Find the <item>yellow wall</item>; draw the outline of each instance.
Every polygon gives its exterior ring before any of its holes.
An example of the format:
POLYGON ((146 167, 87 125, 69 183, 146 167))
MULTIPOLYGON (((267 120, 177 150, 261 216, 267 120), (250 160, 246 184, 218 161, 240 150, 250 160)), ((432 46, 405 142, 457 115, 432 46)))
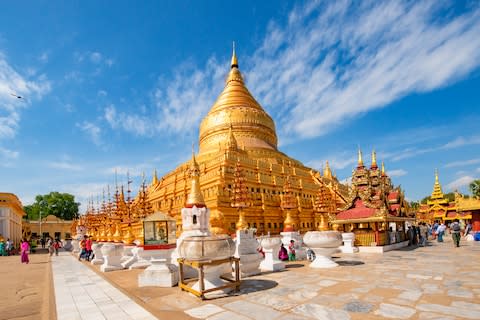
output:
POLYGON ((0 234, 5 240, 9 239, 13 241, 15 246, 19 246, 22 235, 22 218, 25 213, 23 210, 22 204, 16 195, 11 193, 0 193, 0 234))
POLYGON ((41 222, 37 220, 35 221, 24 221, 25 227, 30 228, 32 235, 36 234, 38 237, 41 233, 46 236, 47 234, 54 239, 59 232, 61 239, 71 238, 71 226, 73 221, 69 220, 63 220, 52 215, 48 215, 48 216, 42 219, 41 222), (41 227, 41 232, 39 231, 41 227))

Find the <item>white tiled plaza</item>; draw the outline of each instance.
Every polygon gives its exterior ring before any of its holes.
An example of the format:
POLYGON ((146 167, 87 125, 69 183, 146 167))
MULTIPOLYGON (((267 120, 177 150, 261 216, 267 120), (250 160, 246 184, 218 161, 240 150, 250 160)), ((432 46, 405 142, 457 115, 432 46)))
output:
POLYGON ((122 320, 153 320, 157 318, 94 272, 85 265, 81 263, 69 252, 60 252, 59 255, 52 258, 52 267, 54 282, 57 316, 58 320, 78 320, 82 319, 95 320, 109 319, 122 320))

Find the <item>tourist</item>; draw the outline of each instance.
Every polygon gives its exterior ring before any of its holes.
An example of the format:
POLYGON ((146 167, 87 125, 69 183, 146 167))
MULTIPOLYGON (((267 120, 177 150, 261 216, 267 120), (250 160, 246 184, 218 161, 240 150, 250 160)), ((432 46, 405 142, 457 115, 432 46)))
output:
POLYGON ((307 258, 310 262, 311 261, 315 260, 316 256, 314 251, 310 248, 308 248, 307 253, 307 258))
POLYGON ((425 223, 421 223, 419 227, 419 235, 420 241, 419 245, 422 246, 426 246, 426 240, 428 236, 428 230, 425 223))
POLYGON ((432 233, 433 237, 432 238, 434 241, 437 237, 437 230, 439 226, 438 222, 436 220, 432 228, 433 232, 432 233))
POLYGON ((91 241, 90 237, 86 236, 87 237, 86 240, 85 244, 86 254, 86 260, 89 261, 92 254, 92 239, 91 241))
POLYGON ((54 247, 54 242, 52 238, 49 238, 47 242, 47 246, 50 256, 52 256, 55 250, 54 247))
POLYGON ((465 228, 464 235, 466 237, 467 237, 471 231, 472 230, 472 226, 470 222, 468 223, 467 224, 465 228))
POLYGON ((288 260, 291 261, 295 261, 295 250, 294 239, 290 240, 290 243, 288 247, 288 260))
POLYGON ((28 252, 30 248, 28 241, 24 238, 23 237, 21 244, 21 262, 24 263, 28 264, 29 262, 28 252))
POLYGON ((82 257, 86 257, 86 240, 87 236, 85 234, 84 239, 81 240, 79 244, 80 246, 80 253, 78 259, 80 262, 82 257))
POLYGON ((13 243, 8 237, 6 244, 6 253, 9 257, 12 253, 13 247, 13 243))
POLYGON ((442 222, 438 227, 436 230, 437 240, 439 242, 443 242, 443 236, 445 232, 446 228, 445 224, 442 222))
POLYGON ((41 245, 44 250, 45 247, 45 239, 42 237, 40 240, 41 245))
POLYGON ((454 220, 454 221, 451 225, 451 229, 452 237, 454 244, 455 247, 459 247, 461 235, 460 236, 461 228, 461 227, 458 221, 459 220, 454 220))
POLYGON ((282 242, 278 256, 279 260, 284 261, 289 260, 289 256, 287 250, 282 242))
POLYGON ((61 247, 61 243, 59 239, 55 239, 54 243, 53 244, 53 248, 55 252, 55 255, 58 256, 58 252, 60 247, 61 247))

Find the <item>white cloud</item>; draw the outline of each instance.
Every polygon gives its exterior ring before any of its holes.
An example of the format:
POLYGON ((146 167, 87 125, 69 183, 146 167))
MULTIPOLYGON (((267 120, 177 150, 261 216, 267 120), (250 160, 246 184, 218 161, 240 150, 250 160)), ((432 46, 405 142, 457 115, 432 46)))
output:
POLYGON ((85 211, 88 203, 93 199, 95 205, 97 202, 101 203, 104 191, 106 192, 107 187, 107 183, 86 183, 84 184, 67 184, 59 186, 58 189, 62 192, 69 193, 75 196, 75 201, 81 203, 81 207, 80 212, 85 211))
POLYGON ((105 108, 104 112, 104 116, 105 120, 109 123, 112 129, 116 129, 121 127, 124 131, 132 133, 139 136, 151 135, 155 130, 155 121, 147 116, 142 116, 135 114, 117 113, 116 109, 114 105, 110 105, 105 108))
POLYGON ((49 58, 49 56, 47 52, 43 52, 38 58, 38 60, 42 62, 43 63, 44 63, 48 62, 49 58))
POLYGON ((467 186, 474 180, 476 180, 473 177, 469 176, 463 176, 451 182, 446 186, 448 190, 456 190, 467 186))
POLYGON ((19 154, 19 152, 0 147, 0 157, 6 159, 17 159, 19 154))
POLYGON ((114 64, 114 60, 112 59, 105 59, 105 64, 109 67, 110 67, 114 64))
POLYGON ((402 2, 398 1, 380 2, 359 2, 335 1, 295 8, 286 27, 272 24, 262 47, 254 54, 254 63, 250 74, 250 86, 264 104, 282 115, 279 123, 291 136, 310 137, 321 135, 349 120, 373 109, 380 108, 410 93, 430 91, 449 84, 465 76, 480 65, 479 10, 442 20, 435 18, 440 11, 449 9, 433 2, 402 2))
POLYGON ((387 174, 391 177, 400 177, 406 175, 408 172, 406 170, 400 169, 394 169, 396 170, 391 170, 387 171, 387 174))
POLYGON ((459 147, 467 145, 473 145, 480 144, 480 136, 474 136, 465 138, 461 136, 447 143, 440 148, 445 149, 450 149, 459 147))
POLYGON ((107 91, 103 90, 99 90, 97 93, 98 96, 104 97, 108 95, 107 91))
POLYGON ((0 140, 7 138, 12 138, 15 136, 20 124, 20 118, 21 110, 29 106, 32 100, 36 99, 40 99, 51 90, 51 85, 49 80, 43 74, 33 78, 22 74, 16 70, 7 62, 7 58, 0 51, 0 140), (21 99, 15 98, 15 95, 21 96, 21 99))
POLYGON ((478 159, 473 159, 467 160, 455 161, 447 164, 443 167, 449 168, 452 167, 456 167, 472 165, 480 163, 480 158, 476 158, 478 159))
POLYGON ((314 160, 307 162, 306 165, 313 168, 320 169, 325 167, 327 161, 329 162, 329 166, 333 169, 343 169, 347 167, 353 167, 357 160, 357 152, 341 152, 343 153, 329 155, 323 158, 325 159, 314 160))
POLYGON ((91 52, 89 55, 90 61, 94 63, 100 63, 102 60, 102 54, 98 52, 91 52))
POLYGON ((99 146, 102 145, 101 136, 101 131, 100 127, 90 122, 85 121, 82 123, 77 123, 76 126, 89 135, 95 145, 99 146))
POLYGON ((79 165, 78 165, 63 161, 64 162, 52 162, 48 163, 48 167, 56 169, 66 170, 73 171, 82 171, 83 169, 83 167, 79 165))

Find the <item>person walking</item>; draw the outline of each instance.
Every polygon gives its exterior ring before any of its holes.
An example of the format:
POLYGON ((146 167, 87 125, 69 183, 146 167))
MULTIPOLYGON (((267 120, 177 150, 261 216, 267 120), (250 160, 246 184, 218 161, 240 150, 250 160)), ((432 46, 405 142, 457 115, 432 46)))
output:
POLYGON ((420 243, 418 244, 421 246, 426 246, 427 239, 428 235, 428 230, 426 225, 424 222, 420 224, 419 229, 420 229, 419 232, 420 243))
POLYGON ((53 244, 53 248, 56 256, 58 256, 58 252, 60 247, 61 247, 61 243, 59 239, 55 239, 54 243, 53 244))
POLYGON ((290 243, 288 247, 288 255, 289 261, 295 261, 295 250, 294 239, 290 240, 290 243))
POLYGON ((80 253, 78 259, 80 262, 82 257, 86 258, 86 244, 87 234, 86 236, 85 234, 84 239, 81 240, 79 244, 80 248, 80 253))
POLYGON ((86 256, 86 260, 89 261, 92 254, 92 242, 91 238, 87 236, 85 243, 86 256))
POLYGON ((445 232, 446 228, 445 224, 443 222, 438 226, 437 231, 437 241, 439 242, 443 242, 443 236, 445 232))
POLYGON ((12 253, 13 249, 13 243, 8 237, 6 244, 6 252, 9 257, 12 253))
POLYGON ((461 227, 458 220, 455 220, 451 225, 451 231, 452 237, 454 244, 455 247, 459 247, 461 235, 460 233, 461 231, 461 227))
POLYGON ((30 248, 28 241, 24 238, 23 237, 21 244, 20 249, 21 247, 21 263, 25 263, 28 264, 29 262, 28 252, 30 248))

